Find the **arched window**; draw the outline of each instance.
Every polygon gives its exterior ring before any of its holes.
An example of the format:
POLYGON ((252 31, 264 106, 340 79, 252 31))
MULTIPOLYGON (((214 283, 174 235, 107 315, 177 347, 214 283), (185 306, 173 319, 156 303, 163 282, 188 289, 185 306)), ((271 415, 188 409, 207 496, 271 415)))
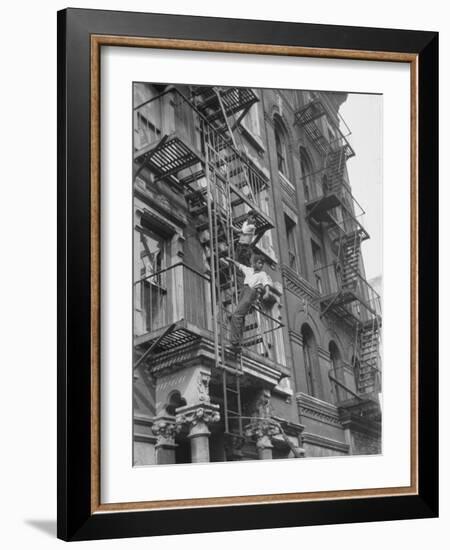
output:
POLYGON ((176 413, 176 409, 183 406, 187 404, 186 400, 183 398, 178 390, 175 390, 170 393, 165 407, 166 412, 170 415, 174 416, 176 413))
POLYGON ((286 133, 280 120, 276 116, 274 120, 275 128, 275 140, 277 160, 277 167, 279 172, 289 180, 288 156, 287 153, 287 140, 286 133))
POLYGON ((319 364, 316 341, 313 333, 310 327, 306 323, 302 327, 301 332, 303 340, 303 355, 308 392, 312 397, 323 398, 323 393, 320 375, 319 364))
POLYGON ((313 171, 313 166, 310 158, 305 148, 300 146, 300 155, 301 175, 305 200, 307 203, 314 198, 313 177, 312 175, 313 171))

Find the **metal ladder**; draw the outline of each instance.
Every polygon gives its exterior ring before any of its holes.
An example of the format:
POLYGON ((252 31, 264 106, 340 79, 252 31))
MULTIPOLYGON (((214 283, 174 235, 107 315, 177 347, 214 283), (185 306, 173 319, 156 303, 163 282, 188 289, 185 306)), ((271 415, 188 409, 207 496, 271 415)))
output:
POLYGON ((215 366, 222 370, 222 383, 224 414, 225 433, 232 433, 243 437, 241 390, 241 384, 240 380, 243 373, 243 363, 242 354, 237 355, 237 369, 227 365, 228 329, 229 323, 227 305, 236 306, 238 299, 236 266, 220 261, 225 256, 235 259, 234 246, 234 235, 232 209, 229 179, 229 164, 225 156, 226 152, 221 150, 217 145, 215 133, 205 129, 205 163, 210 241, 211 298, 213 307, 215 366))
MULTIPOLYGON (((238 283, 237 270, 234 264, 226 264, 220 260, 225 256, 235 259, 233 209, 231 182, 236 173, 240 173, 248 189, 250 199, 255 203, 247 167, 235 153, 230 158, 228 147, 223 147, 224 137, 208 126, 203 125, 203 134, 205 162, 206 189, 210 250, 211 296, 214 332, 214 343, 215 365, 222 373, 222 386, 225 433, 243 437, 243 428, 241 382, 243 374, 243 360, 241 352, 230 361, 232 356, 228 349, 229 312, 228 307, 235 308, 238 302, 238 283)), ((221 95, 221 88, 214 88, 227 132, 235 150, 239 150, 221 95)), ((268 349, 261 326, 260 315, 256 309, 256 316, 262 344, 268 349)))

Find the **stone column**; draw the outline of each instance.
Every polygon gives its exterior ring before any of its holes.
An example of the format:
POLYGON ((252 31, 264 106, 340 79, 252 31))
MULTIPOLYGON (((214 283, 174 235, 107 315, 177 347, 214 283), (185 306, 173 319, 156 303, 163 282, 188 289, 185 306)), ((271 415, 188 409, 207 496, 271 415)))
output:
POLYGON ((176 426, 174 417, 163 413, 162 415, 155 417, 152 429, 153 432, 157 437, 155 448, 156 452, 156 464, 176 464, 175 454, 175 450, 177 446, 175 443, 176 426))
POLYGON ((254 419, 250 424, 245 427, 245 435, 251 438, 255 441, 259 460, 270 460, 273 456, 273 450, 272 437, 276 435, 280 434, 280 429, 277 423, 270 419, 263 418, 259 419, 254 419))
POLYGON ((220 418, 219 409, 219 405, 206 402, 202 402, 197 404, 180 407, 176 410, 177 415, 176 418, 177 431, 187 430, 187 436, 190 441, 191 449, 191 463, 210 462, 209 441, 210 432, 208 427, 210 423, 218 422, 220 418))

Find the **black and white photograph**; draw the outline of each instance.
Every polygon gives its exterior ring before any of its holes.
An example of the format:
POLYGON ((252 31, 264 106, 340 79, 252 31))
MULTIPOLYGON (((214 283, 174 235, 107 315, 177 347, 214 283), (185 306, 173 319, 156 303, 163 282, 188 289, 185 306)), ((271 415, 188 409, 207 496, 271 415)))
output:
POLYGON ((373 455, 382 454, 382 172, 382 95, 337 91, 272 89, 133 82, 133 146, 133 267, 133 466, 373 455))

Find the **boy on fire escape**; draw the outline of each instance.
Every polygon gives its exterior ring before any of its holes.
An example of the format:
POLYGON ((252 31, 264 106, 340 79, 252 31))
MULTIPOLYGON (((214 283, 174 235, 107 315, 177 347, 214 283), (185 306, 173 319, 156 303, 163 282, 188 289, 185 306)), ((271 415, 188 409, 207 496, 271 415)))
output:
POLYGON ((250 210, 240 230, 236 229, 240 234, 238 243, 236 249, 236 257, 239 263, 250 266, 253 249, 252 245, 255 237, 256 227, 256 217, 254 212, 250 210))
POLYGON ((233 351, 240 352, 242 345, 243 332, 246 316, 259 299, 263 301, 268 300, 271 281, 267 273, 263 271, 264 261, 262 257, 254 255, 253 260, 253 267, 249 267, 238 262, 229 257, 225 258, 227 262, 232 263, 244 274, 244 285, 240 294, 239 301, 231 317, 230 326, 230 338, 233 351))

